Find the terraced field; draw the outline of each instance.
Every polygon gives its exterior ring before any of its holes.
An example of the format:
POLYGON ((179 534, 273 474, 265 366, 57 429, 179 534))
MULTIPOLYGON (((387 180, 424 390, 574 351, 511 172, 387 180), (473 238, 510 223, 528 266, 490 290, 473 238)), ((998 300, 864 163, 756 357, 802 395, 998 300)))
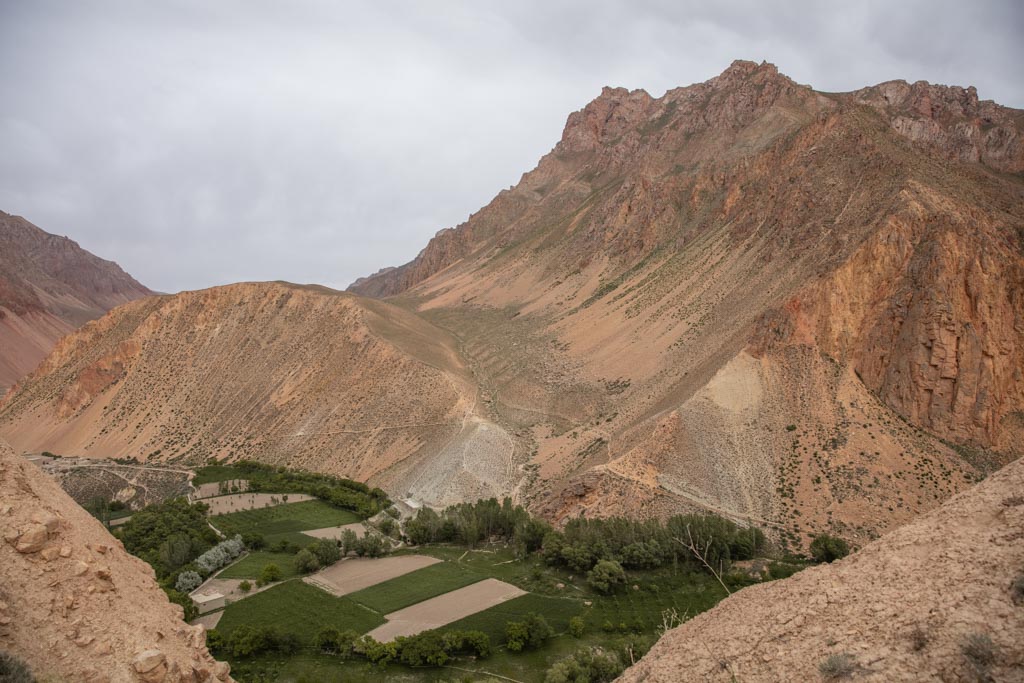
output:
POLYGON ((387 614, 480 581, 480 576, 453 563, 441 562, 347 595, 352 600, 382 614, 387 614))
POLYGON ((245 625, 274 627, 297 636, 304 645, 312 645, 318 631, 325 625, 333 625, 342 629, 352 629, 362 634, 384 623, 382 616, 345 597, 337 597, 299 580, 290 580, 228 606, 217 627, 218 631, 227 635, 240 626, 245 625))
POLYGON ((309 500, 301 502, 281 504, 275 506, 213 516, 210 521, 224 533, 228 535, 254 533, 263 535, 267 544, 271 545, 282 540, 301 546, 307 545, 315 539, 300 532, 304 531, 353 523, 359 521, 358 517, 352 512, 334 507, 320 500, 309 500))
POLYGON ((245 579, 254 580, 258 578, 263 567, 269 564, 276 564, 282 573, 282 579, 297 578, 300 574, 295 567, 294 554, 266 551, 252 551, 219 573, 218 578, 229 579, 245 579))

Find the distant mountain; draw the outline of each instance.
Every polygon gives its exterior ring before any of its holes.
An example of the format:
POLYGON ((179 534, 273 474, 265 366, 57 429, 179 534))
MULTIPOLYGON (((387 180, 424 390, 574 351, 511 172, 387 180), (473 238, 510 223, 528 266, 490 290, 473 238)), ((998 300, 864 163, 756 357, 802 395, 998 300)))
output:
POLYGON ((795 549, 825 529, 860 544, 932 507, 1020 453, 1024 425, 1024 113, 979 100, 973 89, 894 81, 850 93, 823 93, 793 82, 771 65, 737 61, 718 77, 653 98, 644 92, 609 88, 581 111, 570 114, 561 140, 534 170, 459 227, 440 231, 413 262, 360 280, 349 294, 276 283, 238 285, 128 303, 66 338, 20 388, 0 402, 0 433, 18 449, 161 458, 249 457, 353 477, 432 504, 510 494, 556 522, 580 515, 658 516, 702 509, 761 526, 795 549))
POLYGON ((112 262, 101 259, 84 250, 72 240, 47 233, 20 217, 0 212, 0 396, 14 383, 38 365, 60 337, 118 305, 153 293, 112 262))

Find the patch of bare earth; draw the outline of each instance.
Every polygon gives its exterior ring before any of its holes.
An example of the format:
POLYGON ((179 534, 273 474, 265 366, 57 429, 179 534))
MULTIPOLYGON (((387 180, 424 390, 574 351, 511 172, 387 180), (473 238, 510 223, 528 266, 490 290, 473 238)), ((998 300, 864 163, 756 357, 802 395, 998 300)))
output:
POLYGON ((525 594, 524 590, 496 579, 490 578, 427 600, 386 615, 387 623, 376 628, 368 634, 380 642, 388 642, 400 636, 410 636, 428 630, 435 629, 525 594))
POLYGON ((318 529, 302 531, 302 534, 316 538, 324 538, 328 539, 341 540, 344 532, 349 530, 356 534, 357 538, 361 538, 366 535, 367 530, 364 524, 360 523, 353 523, 343 525, 318 529))
POLYGON ((304 578, 304 581, 335 595, 340 596, 357 591, 440 562, 437 558, 419 555, 402 555, 380 558, 353 558, 345 559, 304 578))
MULTIPOLYGON (((275 506, 283 503, 282 494, 256 493, 243 493, 205 498, 200 501, 209 506, 209 515, 217 515, 275 506)), ((313 500, 313 496, 292 493, 288 495, 287 503, 294 503, 313 500)))

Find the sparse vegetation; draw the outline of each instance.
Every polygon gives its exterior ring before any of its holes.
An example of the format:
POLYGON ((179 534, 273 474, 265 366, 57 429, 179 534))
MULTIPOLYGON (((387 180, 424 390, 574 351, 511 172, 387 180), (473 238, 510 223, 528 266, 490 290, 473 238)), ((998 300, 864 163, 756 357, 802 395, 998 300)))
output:
POLYGON ((24 663, 9 653, 0 652, 0 680, 4 683, 35 683, 35 677, 24 663))
POLYGON ((996 659, 996 647, 993 641, 987 634, 975 632, 967 635, 961 645, 961 651, 969 666, 979 680, 988 680, 990 670, 996 659))
POLYGON ((1010 590, 1011 594, 1011 598, 1016 605, 1024 605, 1024 570, 1018 574, 1011 584, 1010 590))
POLYGON ((851 677, 857 668, 856 660, 851 654, 845 653, 829 655, 819 666, 819 670, 825 680, 837 680, 851 677))
POLYGON ((919 625, 910 632, 910 639, 912 650, 916 652, 922 651, 927 646, 929 638, 925 630, 919 625))

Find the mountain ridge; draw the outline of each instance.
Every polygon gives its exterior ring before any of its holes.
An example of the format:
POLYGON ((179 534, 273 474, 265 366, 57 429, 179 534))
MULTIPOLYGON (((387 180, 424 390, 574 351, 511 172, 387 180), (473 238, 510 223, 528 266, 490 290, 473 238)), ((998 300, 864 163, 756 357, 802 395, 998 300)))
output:
POLYGON ((61 336, 118 305, 153 293, 121 269, 116 263, 98 257, 83 249, 73 240, 47 233, 21 217, 0 212, 0 350, 0 394, 37 365, 61 336))

